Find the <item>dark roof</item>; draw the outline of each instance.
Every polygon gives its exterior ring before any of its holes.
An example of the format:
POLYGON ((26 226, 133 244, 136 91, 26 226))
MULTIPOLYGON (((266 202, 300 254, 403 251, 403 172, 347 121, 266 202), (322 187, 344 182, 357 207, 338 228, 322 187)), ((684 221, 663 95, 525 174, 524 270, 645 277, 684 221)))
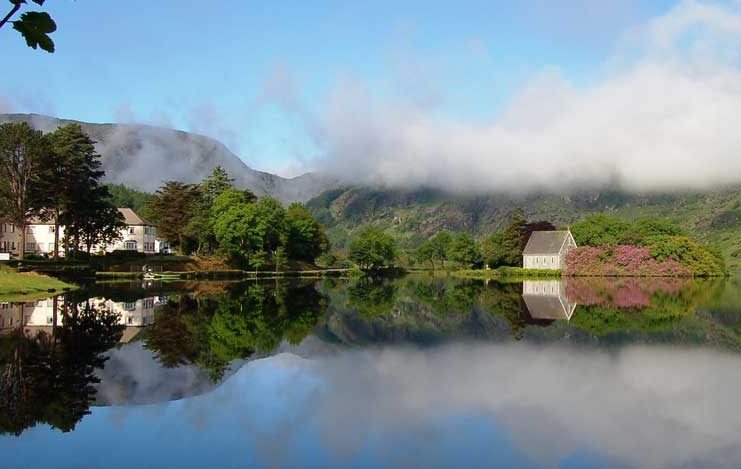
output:
POLYGON ((522 295, 532 318, 537 319, 569 320, 576 305, 575 303, 567 303, 564 305, 558 296, 544 295, 522 295))
POLYGON ((532 233, 524 250, 522 255, 554 254, 558 254, 562 247, 566 238, 569 234, 569 231, 536 231, 532 233))
POLYGON ((118 208, 119 212, 123 215, 125 224, 128 225, 140 226, 144 225, 149 226, 155 226, 146 220, 142 218, 131 209, 129 208, 118 208))

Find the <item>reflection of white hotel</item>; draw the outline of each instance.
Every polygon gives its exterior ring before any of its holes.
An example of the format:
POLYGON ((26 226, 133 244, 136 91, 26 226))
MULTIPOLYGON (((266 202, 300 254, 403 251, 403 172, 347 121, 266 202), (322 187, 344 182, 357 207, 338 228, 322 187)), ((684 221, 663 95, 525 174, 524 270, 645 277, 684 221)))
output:
MULTIPOLYGON (((26 328, 28 333, 39 332, 43 330, 50 332, 54 322, 54 302, 51 298, 34 302, 14 303, 0 302, 0 330, 14 329, 20 326, 26 328)), ((115 302, 111 300, 100 298, 93 298, 89 300, 92 306, 100 310, 108 310, 120 315, 119 324, 126 326, 121 342, 127 342, 133 338, 141 327, 154 323, 154 313, 156 308, 166 302, 158 297, 149 297, 130 302, 115 302)), ((63 321, 62 312, 63 298, 58 296, 56 321, 56 325, 61 326, 63 321)))

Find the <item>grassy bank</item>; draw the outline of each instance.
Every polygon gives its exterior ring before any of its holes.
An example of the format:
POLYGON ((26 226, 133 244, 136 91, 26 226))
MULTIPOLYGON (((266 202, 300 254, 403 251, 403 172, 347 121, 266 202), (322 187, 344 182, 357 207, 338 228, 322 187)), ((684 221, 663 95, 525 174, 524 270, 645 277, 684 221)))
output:
MULTIPOLYGON (((160 274, 169 277, 178 277, 177 279, 167 278, 167 280, 217 280, 284 277, 295 278, 347 277, 358 276, 363 274, 359 269, 313 269, 311 270, 291 270, 277 271, 266 270, 262 271, 224 270, 184 271, 170 271, 156 272, 155 275, 160 274)), ((141 277, 141 272, 96 272, 96 278, 100 280, 129 279, 137 279, 141 277)))
POLYGON ((4 267, 0 267, 0 301, 25 301, 48 297, 50 294, 59 293, 65 290, 75 289, 75 286, 61 281, 55 278, 35 273, 19 273, 4 267))
POLYGON ((481 279, 507 277, 530 278, 560 278, 563 273, 559 270, 529 269, 514 267, 498 267, 500 268, 489 270, 459 270, 450 272, 451 276, 463 278, 477 278, 481 279))

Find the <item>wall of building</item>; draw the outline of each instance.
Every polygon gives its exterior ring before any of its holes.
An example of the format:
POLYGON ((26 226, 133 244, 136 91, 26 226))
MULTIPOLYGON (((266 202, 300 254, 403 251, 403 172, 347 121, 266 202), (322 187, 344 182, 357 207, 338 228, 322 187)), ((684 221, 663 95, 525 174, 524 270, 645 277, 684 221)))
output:
MULTIPOLYGON (((111 252, 115 250, 134 250, 145 253, 154 254, 156 250, 156 229, 150 226, 136 225, 130 225, 121 230, 122 239, 113 243, 93 248, 93 252, 111 252)), ((25 252, 53 254, 54 238, 54 227, 50 224, 34 224, 28 226, 26 230, 26 241, 25 252)), ((21 248, 21 238, 19 230, 11 224, 0 223, 0 252, 8 252, 18 255, 21 248)), ((59 238, 60 242, 59 251, 60 256, 65 255, 61 243, 64 237, 64 227, 59 227, 59 238)))
POLYGON ((559 270, 563 262, 562 256, 557 255, 523 255, 523 268, 534 269, 559 270))
POLYGON ((155 241, 156 243, 156 229, 150 226, 134 225, 130 225, 121 230, 122 238, 115 242, 98 248, 99 251, 111 252, 115 250, 135 250, 139 252, 154 254, 156 251, 155 241))

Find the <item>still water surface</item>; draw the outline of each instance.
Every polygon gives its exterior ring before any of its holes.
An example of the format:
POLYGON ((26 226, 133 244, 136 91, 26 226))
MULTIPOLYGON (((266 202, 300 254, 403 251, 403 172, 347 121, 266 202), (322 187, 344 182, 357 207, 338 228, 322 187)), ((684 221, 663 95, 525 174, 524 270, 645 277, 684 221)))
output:
POLYGON ((741 411, 737 404, 741 391, 741 279, 711 280, 643 279, 581 279, 562 281, 488 282, 409 276, 405 278, 244 283, 102 283, 79 292, 34 303, 0 305, 0 445, 4 467, 376 467, 696 467, 741 465, 741 411))

